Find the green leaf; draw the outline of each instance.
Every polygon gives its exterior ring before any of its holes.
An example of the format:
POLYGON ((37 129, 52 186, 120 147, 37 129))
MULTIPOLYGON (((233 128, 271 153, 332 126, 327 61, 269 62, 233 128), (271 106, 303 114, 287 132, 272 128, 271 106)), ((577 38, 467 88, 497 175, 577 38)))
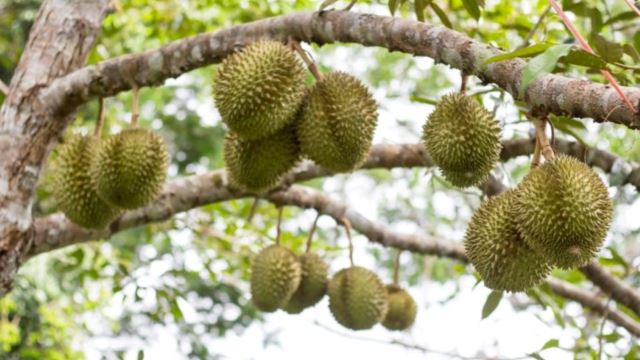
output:
POLYGON ((537 55, 543 52, 553 45, 548 43, 539 43, 524 48, 518 49, 512 52, 496 55, 489 58, 485 60, 485 64, 506 60, 514 58, 525 58, 537 55))
POLYGON ((584 123, 578 120, 564 116, 558 116, 552 115, 549 119, 551 123, 555 129, 570 136, 574 138, 584 146, 586 147, 590 147, 580 132, 586 130, 584 123))
POLYGON ((326 9, 328 7, 333 4, 337 2, 339 0, 326 0, 320 5, 319 9, 322 10, 326 9))
POLYGON ((414 5, 416 15, 418 20, 420 21, 424 21, 424 14, 425 8, 429 5, 430 1, 431 0, 415 0, 415 7, 414 5))
POLYGON ((633 58, 634 61, 639 62, 640 62, 640 54, 636 48, 629 44, 624 44, 626 45, 623 45, 624 52, 632 58, 633 58))
POLYGON ((137 360, 144 360, 145 354, 144 356, 144 352, 143 350, 139 350, 137 354, 137 360))
POLYGON ((591 53, 578 48, 572 48, 570 52, 566 56, 562 57, 560 61, 563 63, 587 67, 600 70, 601 69, 606 69, 607 63, 603 58, 596 54, 591 53))
POLYGON ((541 351, 547 349, 557 347, 559 346, 559 340, 557 339, 550 339, 545 343, 541 349, 541 351))
POLYGON ((545 360, 542 356, 537 353, 531 353, 529 354, 528 355, 528 356, 537 360, 545 360))
POLYGON ((390 11, 391 15, 394 15, 398 8, 400 4, 400 0, 389 0, 388 6, 390 11))
POLYGON ((491 315, 491 314, 497 307, 502 299, 503 293, 502 291, 492 291, 488 296, 482 310, 482 319, 484 319, 491 315))
POLYGON ((447 15, 435 2, 431 2, 430 6, 438 17, 445 27, 452 29, 453 29, 453 26, 447 15))
POLYGON ((567 55, 573 45, 566 44, 564 45, 555 45, 530 60, 523 70, 521 82, 519 90, 519 96, 523 97, 524 93, 530 84, 539 78, 551 72, 556 67, 557 63, 561 57, 567 55))
POLYGON ((480 7, 477 1, 475 0, 462 0, 464 6, 467 11, 471 16, 477 20, 480 18, 480 7))
POLYGON ((629 265, 627 262, 620 254, 616 249, 610 246, 607 249, 611 252, 612 258, 616 264, 618 264, 624 267, 626 272, 629 270, 629 265))
POLYGON ((436 100, 425 98, 413 95, 413 96, 410 97, 411 101, 416 102, 432 105, 437 105, 438 103, 438 101, 436 100))
POLYGON ((596 51, 605 61, 610 62, 616 62, 620 60, 624 52, 623 47, 619 44, 610 41, 598 34, 594 34, 592 37, 592 41, 596 51))

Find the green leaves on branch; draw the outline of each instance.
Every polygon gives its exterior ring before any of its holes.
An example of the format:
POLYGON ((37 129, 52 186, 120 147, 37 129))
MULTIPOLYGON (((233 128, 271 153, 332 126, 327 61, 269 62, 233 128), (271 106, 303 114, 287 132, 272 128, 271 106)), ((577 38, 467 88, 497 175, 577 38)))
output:
POLYGON ((503 291, 492 291, 488 296, 482 310, 482 319, 484 319, 491 315, 498 306, 501 300, 503 295, 503 291))

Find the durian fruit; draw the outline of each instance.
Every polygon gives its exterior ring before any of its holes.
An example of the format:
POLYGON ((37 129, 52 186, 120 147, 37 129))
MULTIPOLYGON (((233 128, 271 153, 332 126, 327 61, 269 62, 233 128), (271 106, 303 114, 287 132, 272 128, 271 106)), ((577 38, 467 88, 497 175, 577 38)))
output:
POLYGON ((334 275, 328 285, 329 306, 332 313, 337 322, 346 327, 353 330, 360 330, 369 329, 384 319, 388 306, 388 295, 385 286, 376 274, 369 270, 358 266, 353 266, 349 268, 343 269, 334 275))
POLYGON ((323 167, 333 172, 347 172, 353 170, 366 160, 372 141, 377 121, 377 106, 375 101, 365 85, 358 79, 348 74, 341 72, 331 72, 318 81, 310 91, 303 106, 297 130, 298 136, 303 154, 323 167))
POLYGON ((233 132, 245 139, 258 139, 276 132, 292 121, 303 100, 306 74, 303 65, 291 49, 279 42, 267 40, 263 40, 251 44, 242 51, 226 58, 220 66, 214 84, 214 98, 223 120, 233 132))
POLYGON ((234 133, 228 133, 224 142, 223 150, 226 168, 230 183, 245 190, 256 192, 261 192, 277 185, 281 179, 296 163, 300 157, 299 146, 292 126, 288 126, 278 132, 262 139, 254 140, 244 140, 234 133))
POLYGON ((598 175, 587 165, 570 156, 561 155, 531 171, 523 180, 518 187, 514 214, 520 231, 526 243, 544 255, 556 266, 567 269, 585 265, 594 258, 602 245, 611 222, 612 212, 612 203, 606 186, 598 175))
POLYGON ((93 169, 93 175, 96 180, 96 186, 97 192, 102 199, 115 206, 127 209, 133 209, 141 207, 154 200, 160 191, 166 178, 168 163, 168 155, 165 143, 159 135, 150 130, 134 128, 136 129, 127 129, 106 139, 100 148, 93 169))
POLYGON ((503 290, 515 292, 522 291, 541 284, 552 270, 545 257, 532 249, 521 237, 517 227, 515 204, 517 190, 508 190, 508 191, 485 200, 474 213, 466 231, 464 244, 466 253, 471 263, 479 273, 487 287, 497 290, 503 290))
POLYGON ((305 309, 318 303, 326 293, 328 272, 328 266, 320 256, 314 253, 306 253, 300 257, 300 261, 302 269, 302 276, 300 284, 296 291, 291 298, 288 303, 283 309, 290 314, 296 314, 301 312, 305 309))
POLYGON ((302 273, 301 265, 296 255, 288 249, 278 245, 272 245, 262 250, 254 259, 252 263, 250 283, 252 300, 256 307, 262 311, 267 312, 273 312, 287 304, 287 303, 300 284, 302 273))
POLYGON ((388 295, 388 310, 385 317, 382 322, 382 325, 389 330, 406 330, 414 323, 417 312, 417 306, 413 298, 408 292, 397 285, 393 284, 388 284, 386 288, 388 295))
POLYGON ((465 187, 479 184, 486 179, 499 159, 501 148, 500 140, 501 130, 498 121, 480 104, 472 98, 460 93, 453 93, 443 97, 429 117, 423 128, 423 141, 426 149, 435 163, 440 167, 445 178, 454 185, 460 187, 465 187))
POLYGON ((120 210, 103 201, 98 195, 95 190, 94 178, 90 172, 99 144, 99 140, 90 136, 76 135, 68 140, 61 148, 57 160, 57 165, 53 181, 53 193, 60 209, 71 221, 85 228, 99 229, 103 228, 119 215, 120 210))

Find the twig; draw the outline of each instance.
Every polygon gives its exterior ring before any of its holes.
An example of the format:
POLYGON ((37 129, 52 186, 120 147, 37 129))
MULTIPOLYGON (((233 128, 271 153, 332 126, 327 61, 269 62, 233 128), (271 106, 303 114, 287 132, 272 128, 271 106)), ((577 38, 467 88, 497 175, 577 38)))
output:
POLYGON ((538 167, 541 163, 541 158, 542 154, 540 145, 540 141, 538 139, 537 132, 536 134, 536 140, 533 154, 531 163, 531 167, 532 169, 538 167))
POLYGON ((352 229, 350 221, 345 217, 344 216, 341 220, 341 221, 345 228, 349 244, 349 258, 351 266, 354 266, 353 254, 354 250, 352 238, 351 229, 352 229))
POLYGON ((104 125, 105 113, 104 98, 100 97, 98 101, 99 103, 98 114, 94 130, 94 137, 99 138, 101 134, 104 125))
POLYGON ((279 206, 277 210, 278 210, 277 224, 276 229, 276 240, 275 238, 276 245, 280 245, 281 231, 281 226, 283 211, 283 206, 279 206))
POLYGON ((298 53, 307 66, 309 70, 315 78, 319 81, 324 77, 319 70, 316 63, 311 59, 307 52, 303 49, 298 41, 291 39, 288 44, 298 53))
POLYGON ((131 117, 130 126, 133 129, 137 128, 138 124, 139 112, 139 88, 135 85, 132 90, 132 113, 131 117))
POLYGON ((523 43, 516 49, 521 49, 529 45, 529 43, 537 31, 538 31, 544 20, 549 13, 552 8, 550 4, 540 16, 538 20, 527 35, 523 43))
POLYGON ((463 72, 461 74, 461 80, 460 93, 465 94, 466 94, 467 87, 469 76, 463 72))
MULTIPOLYGON (((594 52, 587 42, 580 34, 568 17, 567 17, 559 3, 555 0, 549 0, 551 5, 558 14, 562 20, 569 30, 580 44, 583 49, 588 52, 594 54, 594 52)), ((601 72, 605 78, 609 81, 616 91, 620 96, 628 108, 634 113, 638 112, 635 107, 624 93, 615 79, 608 70, 601 70, 601 72)))
MULTIPOLYGON (((438 354, 447 356, 448 358, 464 360, 487 360, 486 356, 468 357, 453 353, 430 349, 420 345, 407 343, 397 339, 385 340, 367 337, 345 333, 332 328, 317 321, 313 321, 313 324, 334 334, 347 338, 356 340, 376 343, 390 345, 395 345, 403 347, 410 350, 421 351, 419 352, 438 354)), ((523 356, 524 357, 510 358, 500 358, 504 360, 515 360, 526 359, 529 357, 523 356)))
POLYGON ((399 273, 400 259, 401 251, 399 248, 396 253, 395 261, 394 266, 393 279, 393 283, 394 285, 398 285, 399 281, 399 273))
POLYGON ((535 117, 531 115, 527 115, 534 123, 536 131, 536 135, 537 143, 539 143, 540 149, 545 160, 549 161, 555 159, 555 155, 552 147, 546 134, 546 127, 547 121, 546 116, 540 117, 535 117))
POLYGON ((603 342, 603 335, 604 327, 609 311, 610 307, 611 297, 609 297, 606 303, 606 308, 602 314, 602 318, 599 329, 599 341, 598 360, 602 360, 603 342))
POLYGON ((313 236, 315 232, 317 225, 317 223, 321 215, 322 214, 318 212, 316 217, 309 231, 308 237, 307 239, 305 253, 309 253, 309 252, 311 248, 313 236))
POLYGON ((7 96, 9 92, 9 88, 1 79, 0 81, 0 92, 1 92, 6 96, 7 96))
POLYGON ((255 197, 250 210, 246 220, 248 222, 246 223, 251 223, 254 217, 255 216, 259 201, 259 198, 255 197))
POLYGON ((630 0, 624 0, 627 5, 639 16, 640 16, 640 9, 630 0))

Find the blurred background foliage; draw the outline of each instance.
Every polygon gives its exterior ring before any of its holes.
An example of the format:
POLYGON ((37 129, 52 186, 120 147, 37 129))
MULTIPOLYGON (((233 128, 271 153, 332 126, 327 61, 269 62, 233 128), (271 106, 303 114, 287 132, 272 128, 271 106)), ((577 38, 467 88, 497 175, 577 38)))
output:
MULTIPOLYGON (((230 332, 238 334, 264 319, 251 304, 248 294, 248 274, 251 256, 274 238, 276 211, 271 205, 261 203, 251 224, 246 220, 253 201, 243 200, 205 206, 162 223, 123 232, 106 241, 75 246, 31 259, 22 269, 11 294, 0 300, 0 359, 85 359, 87 346, 98 350, 102 359, 116 359, 135 354, 139 360, 159 329, 174 334, 185 359, 208 359, 220 356, 210 344, 230 332)), ((476 189, 461 191, 450 187, 434 169, 364 171, 306 183, 340 197, 371 218, 389 224, 400 232, 424 232, 435 237, 462 240, 467 220, 482 198, 476 189)), ((119 0, 120 10, 107 17, 89 63, 157 47, 181 38, 233 25, 298 11, 319 9, 320 0, 119 0)), ((440 96, 456 89, 460 81, 457 72, 426 59, 353 45, 341 44, 310 48, 324 72, 336 67, 353 73, 372 86, 382 109, 376 143, 419 142, 421 124, 440 96)), ((354 10, 410 18, 452 28, 510 52, 540 44, 555 45, 575 43, 545 0, 498 1, 494 0, 359 0, 354 10)), ((166 82, 165 86, 141 90, 141 124, 161 132, 172 150, 171 177, 201 173, 222 167, 221 146, 225 131, 210 96, 214 65, 166 82)), ((566 59, 557 61, 555 71, 604 82, 597 68, 607 66, 621 84, 634 85, 640 78, 640 21, 622 1, 566 0, 561 3, 596 50, 599 60, 584 66, 566 59)), ((579 358, 595 358, 600 340, 606 342, 605 355, 615 358, 637 359, 638 345, 625 331, 611 326, 602 328, 600 317, 586 312, 567 312, 565 301, 543 286, 525 294, 504 296, 515 310, 529 311, 550 327, 574 328, 570 343, 549 339, 541 351, 556 347, 579 358)), ((624 213, 639 208, 635 189, 611 183, 617 207, 615 223, 599 262, 636 289, 640 286, 638 237, 640 223, 628 221, 624 213)), ((0 79, 9 84, 41 1, 35 0, 0 0, 0 79)), ((561 117, 554 119, 557 136, 607 149, 633 162, 640 159, 637 132, 609 124, 596 124, 561 117)), ((471 268, 449 260, 407 254, 401 267, 405 283, 417 287, 427 281, 443 285, 443 304, 455 298, 463 287, 461 279, 475 277, 471 268)), ((468 90, 487 105, 505 125, 505 138, 531 136, 531 128, 522 114, 523 106, 498 88, 472 81, 468 90)), ((333 221, 322 218, 314 247, 330 261, 344 265, 345 237, 333 221)), ((315 213, 286 207, 284 243, 300 251, 315 213)), ((395 252, 368 244, 361 235, 356 237, 360 260, 389 279, 395 252)), ((130 114, 130 92, 106 100, 110 133, 125 127, 130 114)), ((57 206, 50 196, 49 175, 56 170, 52 160, 43 174, 34 210, 38 216, 54 212, 57 206)), ((521 157, 501 166, 496 173, 505 183, 513 185, 527 172, 529 162, 521 157)), ((98 105, 94 102, 83 107, 69 132, 92 132, 98 105)), ((590 287, 581 272, 557 270, 553 275, 580 286, 590 287)), ((278 344, 277 333, 264 333, 264 347, 278 344)), ((328 8, 344 8, 345 1, 328 1, 328 8)), ((542 50, 528 56, 546 56, 542 50)))

